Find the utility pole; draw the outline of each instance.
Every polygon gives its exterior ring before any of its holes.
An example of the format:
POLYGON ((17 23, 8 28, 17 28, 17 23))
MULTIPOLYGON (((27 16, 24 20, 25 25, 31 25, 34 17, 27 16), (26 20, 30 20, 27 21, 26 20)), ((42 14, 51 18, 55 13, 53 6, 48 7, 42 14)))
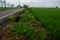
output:
POLYGON ((3 10, 3 1, 1 0, 0 1, 1 4, 0 4, 2 8, 1 10, 3 10))
POLYGON ((6 0, 4 0, 5 10, 6 8, 6 0))

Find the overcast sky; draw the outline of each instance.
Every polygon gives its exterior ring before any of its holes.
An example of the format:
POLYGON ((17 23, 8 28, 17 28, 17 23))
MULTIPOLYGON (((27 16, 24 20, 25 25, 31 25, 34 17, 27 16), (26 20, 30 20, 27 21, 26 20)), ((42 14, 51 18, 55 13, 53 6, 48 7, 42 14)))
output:
MULTIPOLYGON (((60 0, 20 0, 20 2, 21 4, 25 4, 29 5, 33 7, 52 7, 59 6, 60 8, 60 0)), ((6 2, 11 4, 15 4, 15 6, 18 5, 19 1, 19 0, 6 0, 6 2)))

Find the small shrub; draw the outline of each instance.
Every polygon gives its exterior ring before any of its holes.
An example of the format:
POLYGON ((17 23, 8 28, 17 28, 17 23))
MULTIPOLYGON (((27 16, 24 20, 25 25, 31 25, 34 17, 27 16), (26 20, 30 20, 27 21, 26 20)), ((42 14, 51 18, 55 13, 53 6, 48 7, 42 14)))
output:
POLYGON ((26 37, 30 40, 44 40, 46 37, 46 30, 45 32, 44 28, 42 28, 39 30, 33 27, 33 30, 31 27, 33 26, 31 26, 29 25, 31 24, 34 25, 36 22, 36 20, 35 17, 32 15, 33 14, 26 11, 24 12, 26 13, 22 14, 22 15, 19 22, 18 23, 14 23, 14 28, 12 29, 7 30, 8 33, 14 36, 14 35, 19 36, 19 37, 24 36, 23 38, 27 38, 26 37), (27 23, 29 22, 30 24, 27 23))
POLYGON ((22 22, 20 23, 13 24, 15 25, 13 29, 7 30, 7 31, 9 34, 14 36, 15 35, 21 37, 21 35, 26 35, 28 39, 29 38, 31 40, 44 40, 46 37, 46 33, 44 29, 39 30, 33 29, 30 28, 26 23, 22 22))

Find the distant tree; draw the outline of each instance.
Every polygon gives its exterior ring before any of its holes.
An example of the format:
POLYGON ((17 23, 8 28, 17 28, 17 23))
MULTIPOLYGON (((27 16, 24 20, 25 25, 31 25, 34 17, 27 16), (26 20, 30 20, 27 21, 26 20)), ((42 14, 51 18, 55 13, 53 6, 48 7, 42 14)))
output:
POLYGON ((27 7, 29 6, 24 4, 24 8, 29 8, 27 7))
POLYGON ((4 0, 4 3, 6 9, 6 0, 4 0))
POLYGON ((14 6, 14 4, 11 4, 11 8, 15 7, 14 6))
POLYGON ((8 2, 7 6, 9 7, 10 4, 8 2))
POLYGON ((3 2, 4 1, 0 0, 0 4, 2 8, 3 6, 3 2))
POLYGON ((58 6, 55 7, 58 8, 58 6))
POLYGON ((1 7, 3 7, 3 1, 1 1, 1 7))
POLYGON ((17 5, 17 8, 21 8, 23 6, 17 5))

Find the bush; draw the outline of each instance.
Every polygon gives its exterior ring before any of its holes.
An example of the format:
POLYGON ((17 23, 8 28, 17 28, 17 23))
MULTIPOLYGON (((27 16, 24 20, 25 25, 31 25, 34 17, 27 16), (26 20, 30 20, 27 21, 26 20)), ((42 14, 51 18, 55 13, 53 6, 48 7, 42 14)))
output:
POLYGON ((33 27, 33 30, 31 27, 33 26, 29 26, 31 25, 27 23, 30 22, 32 25, 36 23, 35 18, 32 14, 33 13, 26 12, 23 14, 22 15, 19 22, 18 23, 14 23, 14 28, 12 29, 7 30, 7 31, 9 34, 15 36, 13 35, 20 36, 18 37, 25 36, 22 38, 26 38, 26 37, 30 40, 44 40, 46 37, 46 32, 44 28, 42 28, 39 30, 37 30, 37 29, 33 27))
POLYGON ((18 23, 13 24, 15 25, 13 29, 7 30, 8 33, 13 36, 15 35, 19 37, 21 37, 21 35, 26 35, 28 39, 29 38, 31 40, 44 40, 46 37, 46 33, 44 29, 39 30, 33 29, 30 28, 26 23, 22 22, 18 23))

